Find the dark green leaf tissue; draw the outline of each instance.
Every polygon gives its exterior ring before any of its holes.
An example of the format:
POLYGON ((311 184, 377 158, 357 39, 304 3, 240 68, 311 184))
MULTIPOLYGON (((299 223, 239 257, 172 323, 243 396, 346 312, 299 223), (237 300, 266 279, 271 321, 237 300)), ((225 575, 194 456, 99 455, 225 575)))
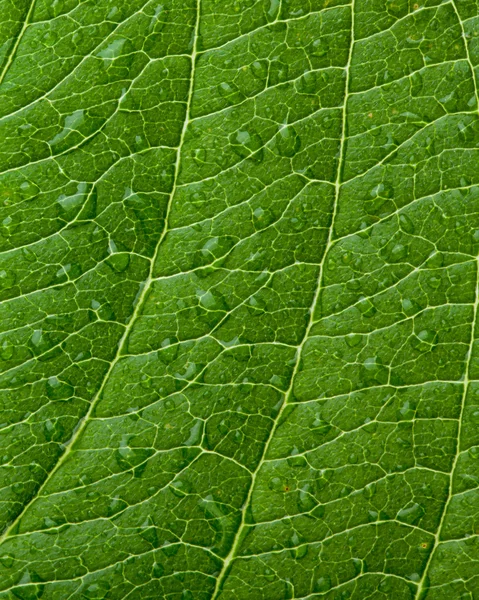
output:
POLYGON ((479 600, 479 0, 73 0, 0 0, 0 532, 0 600, 479 600))

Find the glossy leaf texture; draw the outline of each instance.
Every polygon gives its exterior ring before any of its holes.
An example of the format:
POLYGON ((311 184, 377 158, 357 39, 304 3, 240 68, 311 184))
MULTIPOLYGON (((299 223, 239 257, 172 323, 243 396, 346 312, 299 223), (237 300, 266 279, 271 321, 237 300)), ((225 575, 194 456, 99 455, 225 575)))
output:
POLYGON ((477 325, 479 229, 479 5, 477 0, 99 0, 0 0, 0 524, 0 599, 211 600, 440 600, 479 599, 479 329, 477 325))

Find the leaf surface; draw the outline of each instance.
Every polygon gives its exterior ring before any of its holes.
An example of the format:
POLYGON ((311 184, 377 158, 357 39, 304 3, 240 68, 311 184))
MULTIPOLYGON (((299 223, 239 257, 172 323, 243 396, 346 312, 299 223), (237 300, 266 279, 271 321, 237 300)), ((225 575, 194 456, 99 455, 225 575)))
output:
POLYGON ((157 1, 0 0, 0 327, 1 485, 0 598, 12 600, 116 599, 223 600, 349 599, 440 600, 479 598, 479 358, 477 341, 479 224, 478 3, 474 0, 351 0, 171 0, 157 1))

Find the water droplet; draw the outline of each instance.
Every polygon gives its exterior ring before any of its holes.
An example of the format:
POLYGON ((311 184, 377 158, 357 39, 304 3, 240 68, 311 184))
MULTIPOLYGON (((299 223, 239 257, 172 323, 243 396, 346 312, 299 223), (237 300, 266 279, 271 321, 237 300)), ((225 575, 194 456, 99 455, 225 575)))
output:
POLYGON ((413 300, 406 298, 402 300, 402 307, 404 311, 407 316, 410 316, 420 311, 420 306, 413 300))
POLYGON ((366 318, 370 318, 376 314, 377 310, 369 298, 361 297, 358 303, 357 302, 357 307, 361 314, 366 318))
POLYGON ((330 590, 331 586, 331 580, 329 576, 325 575, 317 579, 314 585, 314 592, 326 592, 330 590))
POLYGON ((324 57, 329 51, 329 45, 326 39, 323 39, 319 38, 321 39, 316 39, 312 44, 312 48, 311 53, 313 56, 320 57, 324 57))
POLYGON ((277 60, 273 60, 270 64, 269 77, 268 86, 275 86, 288 80, 289 70, 288 65, 281 62, 277 60))
POLYGON ((0 556, 0 563, 7 568, 9 568, 13 565, 15 558, 13 554, 5 554, 0 556))
POLYGON ((470 458, 475 460, 479 459, 479 446, 474 446, 469 449, 468 454, 470 458))
POLYGON ((178 497, 183 497, 191 492, 191 486, 187 481, 176 480, 170 484, 170 488, 173 494, 178 497))
POLYGON ((62 440, 65 432, 63 424, 58 420, 53 420, 48 419, 44 424, 43 429, 46 441, 57 441, 57 442, 62 440))
POLYGON ((62 401, 70 399, 73 395, 74 391, 72 386, 66 383, 60 381, 56 376, 52 376, 47 380, 46 385, 46 393, 48 397, 52 400, 57 401, 61 400, 62 401))
POLYGON ((15 284, 16 278, 16 274, 13 272, 6 271, 1 269, 0 274, 0 289, 10 289, 15 284))
POLYGON ((363 493, 364 497, 369 499, 373 497, 374 496, 376 492, 377 486, 375 482, 372 482, 363 488, 363 493))
POLYGON ((425 352, 431 350, 434 345, 436 344, 438 335, 435 331, 427 330, 423 330, 413 337, 412 342, 413 347, 420 352, 425 352))
POLYGON ((396 244, 392 244, 388 246, 385 253, 385 257, 388 263, 396 263, 402 261, 408 254, 408 247, 398 243, 396 244))
POLYGON ((291 551, 291 555, 293 559, 300 560, 305 557, 308 553, 309 549, 308 545, 303 545, 293 549, 291 551))
POLYGON ((315 507, 317 503, 316 502, 312 495, 312 486, 308 483, 303 486, 299 492, 298 501, 298 507, 301 512, 309 511, 315 507))
POLYGON ((84 38, 83 32, 80 30, 79 30, 75 32, 72 37, 72 43, 77 46, 79 46, 82 42, 84 38))
POLYGON ((346 342, 349 347, 355 347, 361 344, 363 337, 361 334, 351 333, 346 336, 346 342))
POLYGON ((397 516, 398 520, 405 522, 412 525, 416 524, 421 518, 425 513, 424 509, 419 503, 414 503, 412 506, 402 509, 398 512, 397 516))
POLYGON ((130 254, 123 252, 124 253, 115 253, 109 256, 106 262, 115 272, 119 273, 125 271, 128 267, 130 263, 130 254))
POLYGON ((8 340, 6 338, 2 343, 0 347, 0 355, 3 360, 8 360, 12 358, 14 353, 14 347, 12 343, 8 340))
POLYGON ((191 202, 194 206, 199 207, 205 205, 206 201, 207 201, 206 194, 202 192, 194 192, 191 196, 191 202))
POLYGON ((286 127, 282 127, 274 139, 274 148, 279 155, 285 157, 293 157, 299 150, 301 146, 301 140, 295 129, 291 125, 286 127))
POLYGON ((305 457, 301 455, 298 456, 298 449, 294 448, 287 460, 288 465, 295 468, 307 466, 307 462, 305 457))
POLYGON ((165 570, 163 565, 160 563, 155 563, 153 567, 153 577, 157 578, 161 578, 163 575, 165 570))
POLYGON ((416 411, 416 404, 413 402, 405 401, 401 407, 397 412, 396 416, 398 420, 411 420, 415 417, 416 411))
POLYGON ((238 87, 235 83, 222 82, 218 87, 218 92, 220 96, 227 100, 229 104, 236 104, 240 102, 244 99, 244 95, 240 91, 238 87))
POLYGON ((251 71, 254 77, 258 79, 262 80, 266 79, 267 75, 267 66, 265 62, 263 61, 255 61, 251 66, 251 71))
POLYGON ((23 200, 29 200, 33 198, 38 195, 39 191, 39 187, 32 182, 28 181, 24 181, 20 186, 20 193, 23 200))
POLYGON ((240 130, 230 136, 229 140, 235 153, 242 158, 245 158, 256 152, 255 159, 259 162, 263 157, 263 144, 260 136, 254 130, 250 132, 246 130, 240 130))
POLYGON ((399 222, 401 229, 405 232, 410 234, 414 233, 415 228, 414 224, 410 218, 406 215, 402 213, 399 217, 399 222))
POLYGON ((192 156, 195 162, 199 165, 201 165, 205 163, 207 154, 206 149, 202 148, 198 149, 194 149, 192 153, 192 156))
POLYGON ((428 279, 428 285, 434 289, 438 289, 440 286, 441 288, 442 280, 440 277, 433 276, 428 279))
POLYGON ((168 557, 170 557, 174 556, 178 553, 180 546, 179 544, 165 543, 161 549, 163 553, 164 554, 168 557))
POLYGON ((41 42, 44 46, 49 47, 53 47, 56 42, 58 38, 58 36, 56 32, 51 30, 45 33, 41 39, 41 42))
POLYGON ((318 90, 317 79, 317 73, 313 71, 306 71, 301 77, 297 83, 297 88, 300 93, 307 94, 316 94, 318 90))
POLYGON ((269 488, 274 491, 283 491, 284 489, 284 484, 282 480, 278 477, 274 477, 269 480, 268 485, 269 488))
POLYGON ((203 422, 199 418, 191 428, 189 434, 188 438, 183 442, 185 446, 191 446, 198 445, 201 441, 203 433, 203 422))
POLYGON ((91 600, 101 600, 106 597, 110 589, 110 585, 106 582, 102 581, 99 581, 89 585, 82 592, 83 596, 91 600))
POLYGON ((140 531, 140 536, 148 543, 154 548, 156 548, 159 546, 158 533, 157 529, 154 523, 152 518, 149 516, 144 522, 141 526, 140 531))

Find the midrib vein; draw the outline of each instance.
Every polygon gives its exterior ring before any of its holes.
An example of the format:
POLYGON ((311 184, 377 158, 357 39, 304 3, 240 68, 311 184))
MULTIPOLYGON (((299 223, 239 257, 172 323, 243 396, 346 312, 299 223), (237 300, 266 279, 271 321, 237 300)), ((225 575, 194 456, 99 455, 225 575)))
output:
POLYGON ((182 149, 191 114, 191 107, 194 85, 198 35, 200 22, 201 0, 196 0, 196 17, 194 30, 190 77, 184 122, 176 152, 173 183, 167 205, 164 227, 157 244, 153 256, 150 260, 150 266, 147 279, 142 283, 142 290, 139 297, 129 322, 126 326, 123 334, 118 343, 117 351, 106 372, 100 387, 91 402, 88 410, 78 423, 70 439, 65 445, 65 450, 54 467, 47 476, 34 495, 6 529, 0 539, 0 545, 7 539, 33 502, 41 495, 46 486, 68 457, 77 440, 81 437, 95 408, 99 402, 106 385, 116 365, 121 358, 130 333, 138 317, 141 313, 151 285, 154 280, 153 273, 159 250, 169 230, 168 226, 170 210, 176 193, 178 178, 180 170, 182 149))
POLYGON ((345 157, 346 145, 346 131, 347 105, 349 94, 351 60, 354 44, 354 18, 355 0, 350 3, 351 15, 351 36, 347 62, 344 68, 346 75, 344 99, 342 110, 341 132, 338 164, 335 182, 335 193, 331 221, 328 233, 328 238, 320 264, 316 286, 310 310, 309 320, 302 340, 296 349, 295 362, 289 386, 283 397, 283 402, 276 417, 264 446, 263 452, 256 468, 252 475, 246 499, 241 511, 241 521, 233 541, 230 551, 224 560, 223 565, 217 579, 211 600, 217 600, 222 590, 223 585, 228 575, 230 565, 235 560, 246 524, 245 519, 252 500, 256 479, 263 465, 271 443, 293 390, 296 376, 300 365, 302 352, 309 337, 310 331, 314 323, 314 316, 323 283, 325 261, 334 242, 333 235, 341 185, 341 175, 345 157))
MULTIPOLYGON (((457 445, 451 468, 449 475, 448 490, 448 494, 446 498, 435 535, 433 545, 426 563, 423 574, 419 582, 414 600, 420 600, 427 589, 427 580, 430 566, 440 542, 440 538, 449 506, 452 499, 453 481, 455 472, 461 449, 461 436, 463 416, 468 389, 471 381, 469 375, 474 342, 474 336, 477 320, 479 304, 479 257, 476 257, 476 270, 475 295, 473 313, 473 318, 471 328, 471 336, 467 356, 464 375, 464 384, 458 421, 457 441, 457 445)), ((456 0, 452 0, 452 5, 461 28, 462 36, 465 46, 467 61, 470 67, 476 102, 476 110, 479 117, 479 96, 475 72, 473 65, 470 58, 468 45, 462 20, 456 6, 456 0)))
POLYGON ((452 492, 453 488, 453 481, 455 472, 461 451, 461 436, 463 416, 467 394, 471 380, 469 375, 474 342, 474 332, 476 327, 479 305, 479 256, 476 259, 476 271, 475 294, 472 325, 471 326, 471 336, 467 356, 464 377, 463 392, 461 400, 460 412, 458 418, 457 445, 449 476, 448 489, 448 494, 441 514, 440 519, 434 538, 434 543, 425 566, 422 578, 418 584, 418 588, 415 596, 415 600, 420 600, 423 594, 426 590, 425 586, 431 562, 440 543, 440 538, 444 524, 448 508, 453 496, 452 492))

